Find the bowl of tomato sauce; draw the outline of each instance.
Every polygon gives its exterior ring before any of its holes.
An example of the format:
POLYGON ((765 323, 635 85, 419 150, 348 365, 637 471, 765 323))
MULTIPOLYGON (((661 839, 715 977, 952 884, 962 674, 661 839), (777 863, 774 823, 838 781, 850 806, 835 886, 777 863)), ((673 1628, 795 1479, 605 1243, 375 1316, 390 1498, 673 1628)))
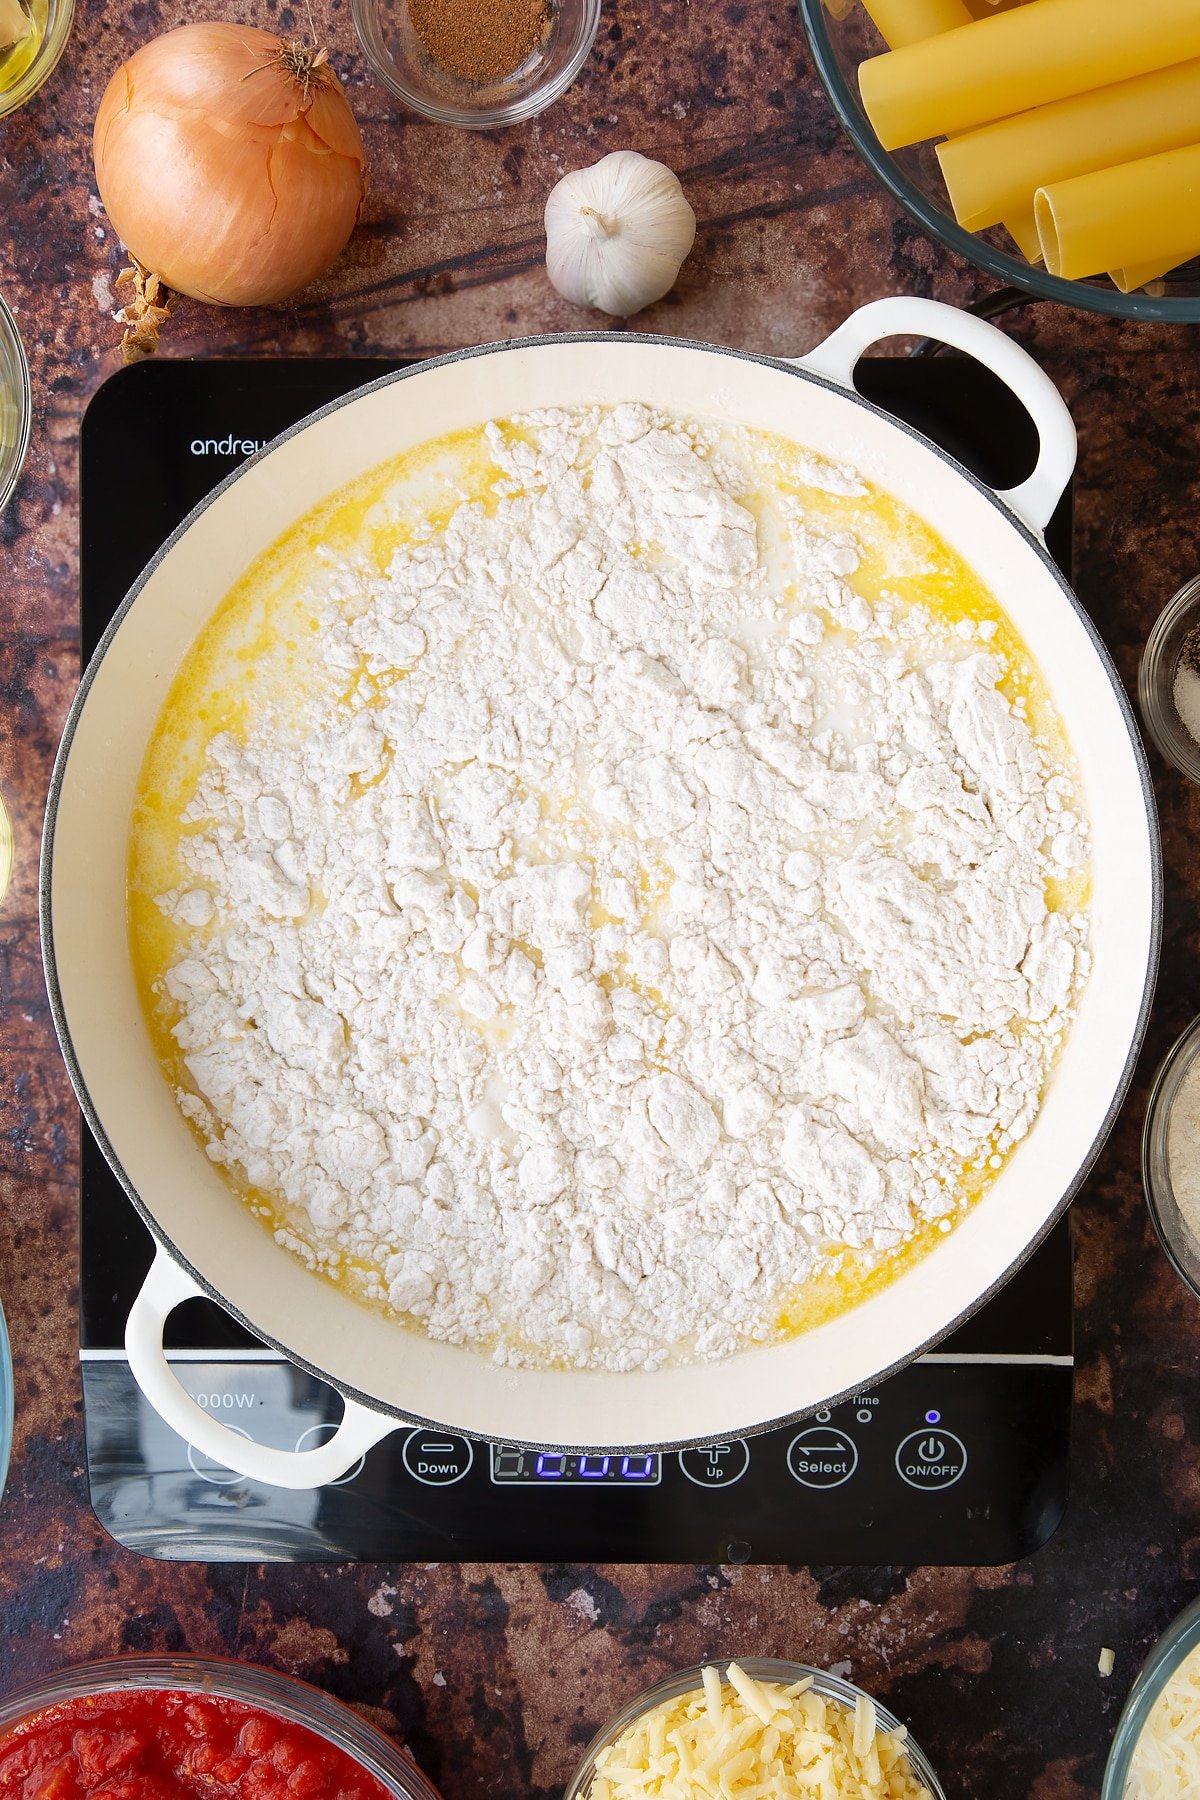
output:
POLYGON ((340 1701, 291 1677, 238 1662, 215 1659, 135 1656, 81 1665, 0 1699, 0 1800, 215 1800, 383 1800, 439 1800, 438 1794, 406 1752, 340 1701))

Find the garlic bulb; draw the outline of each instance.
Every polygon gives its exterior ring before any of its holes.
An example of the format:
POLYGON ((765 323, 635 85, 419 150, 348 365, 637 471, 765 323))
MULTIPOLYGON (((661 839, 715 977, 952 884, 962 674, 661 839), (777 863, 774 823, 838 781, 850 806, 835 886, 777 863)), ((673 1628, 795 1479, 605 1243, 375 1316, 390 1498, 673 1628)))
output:
POLYGON ((553 284, 568 300, 625 317, 663 297, 674 283, 696 236, 696 217, 674 173, 663 164, 629 150, 610 153, 594 165, 565 175, 550 193, 545 210, 547 272, 553 284))

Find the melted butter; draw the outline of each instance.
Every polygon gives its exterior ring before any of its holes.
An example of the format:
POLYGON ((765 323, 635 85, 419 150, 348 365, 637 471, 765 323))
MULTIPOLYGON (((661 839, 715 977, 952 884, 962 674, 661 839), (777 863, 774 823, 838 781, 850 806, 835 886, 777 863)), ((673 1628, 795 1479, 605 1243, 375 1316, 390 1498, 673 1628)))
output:
MULTIPOLYGON (((399 546, 412 540, 419 521, 433 534, 443 529, 462 498, 488 495, 498 472, 483 434, 473 430, 444 437, 387 463, 338 492, 283 533, 231 589, 194 642, 171 683, 143 765, 131 827, 128 872, 130 935, 136 975, 158 1048, 175 1082, 182 1073, 169 1027, 175 1022, 161 996, 161 978, 183 952, 189 935, 163 915, 155 897, 189 882, 178 856, 180 839, 204 828, 179 822, 198 785, 210 739, 223 730, 243 742, 250 724, 268 710, 285 724, 307 697, 329 685, 319 657, 320 615, 312 596, 314 565, 358 555, 369 572, 383 573, 399 546)), ((352 700, 363 681, 373 688, 367 704, 379 705, 391 678, 368 676, 365 662, 333 691, 332 702, 352 700)))
MULTIPOLYGON (((189 882, 178 856, 182 840, 205 825, 179 822, 201 776, 207 745, 222 730, 243 741, 251 724, 268 712, 286 733, 304 700, 318 694, 334 705, 374 711, 409 670, 370 672, 365 661, 332 683, 319 658, 320 616, 312 595, 315 565, 358 556, 368 584, 405 542, 440 531, 463 500, 495 512, 497 467, 482 431, 446 436, 382 466, 332 497, 285 532, 229 592, 193 645, 173 681, 145 759, 130 830, 129 923, 135 973, 155 1049, 173 1086, 191 1086, 171 1032, 177 1017, 164 992, 162 976, 202 934, 180 927, 163 914, 154 897, 189 882)), ((921 606, 942 622, 990 622, 995 632, 986 647, 1007 665, 1000 687, 1046 741, 1052 761, 1070 767, 1071 754, 1045 684, 1023 640, 980 579, 926 524, 887 493, 872 487, 859 496, 832 495, 797 478, 793 447, 760 434, 753 439, 760 489, 746 500, 766 530, 778 494, 798 497, 814 530, 852 534, 861 557, 849 584, 873 606, 886 601, 898 613, 921 606)), ((953 1182, 955 1209, 949 1220, 924 1224, 898 1249, 883 1254, 828 1244, 828 1263, 798 1290, 779 1298, 773 1324, 776 1337, 792 1337, 859 1304, 923 1258, 988 1187, 1007 1158, 992 1146, 953 1182)), ((516 848, 532 861, 576 859, 630 833, 595 815, 574 785, 538 794, 540 828, 516 848)), ((316 1267, 372 1305, 384 1303, 378 1268, 314 1243, 306 1214, 226 1171, 231 1186, 271 1231, 293 1241, 316 1267)), ((660 930, 672 880, 670 864, 642 849, 636 882, 636 919, 619 919, 594 900, 587 920, 594 931, 608 923, 660 930)), ((622 952, 597 980, 606 993, 624 987, 641 995, 667 1023, 672 1014, 663 992, 639 978, 622 952)), ((502 1047, 518 1030, 517 1010, 505 1005, 492 1020, 475 1018, 449 993, 444 1002, 491 1046, 502 1047)), ((1089 873, 1045 884, 1048 909, 1078 913, 1092 897, 1089 873)), ((745 621, 742 642, 751 658, 766 656, 781 627, 770 619, 745 621)), ((355 797, 385 778, 386 768, 351 784, 355 797)), ((514 944, 540 967, 544 958, 532 943, 514 944)), ((508 441, 531 441, 528 430, 505 427, 508 441)), ((635 552, 652 563, 661 547, 643 543, 635 552)), ((662 1070, 672 1066, 654 1049, 647 1058, 662 1070)), ((506 1154, 505 1129, 496 1132, 497 1154, 506 1154)), ((830 624, 828 638, 848 635, 830 624)))
POLYGON ((952 1187, 956 1211, 940 1221, 923 1221, 909 1238, 894 1250, 882 1252, 836 1243, 825 1246, 830 1265, 816 1271, 802 1286, 782 1296, 773 1322, 777 1339, 796 1337, 847 1312, 879 1292, 925 1258, 987 1191, 1012 1152, 1000 1153, 994 1136, 973 1160, 963 1164, 952 1187))

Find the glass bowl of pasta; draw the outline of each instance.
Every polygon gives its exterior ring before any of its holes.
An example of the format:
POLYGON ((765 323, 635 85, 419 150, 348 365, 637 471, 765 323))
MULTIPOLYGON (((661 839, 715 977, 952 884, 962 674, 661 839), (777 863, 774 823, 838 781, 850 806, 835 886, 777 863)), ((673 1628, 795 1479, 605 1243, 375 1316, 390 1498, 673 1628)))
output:
POLYGON ((1150 0, 1133 8, 1118 0, 870 0, 797 0, 817 71, 851 142, 890 193, 932 237, 1002 282, 1033 295, 1116 317, 1179 322, 1200 321, 1200 8, 1177 0, 1150 0))

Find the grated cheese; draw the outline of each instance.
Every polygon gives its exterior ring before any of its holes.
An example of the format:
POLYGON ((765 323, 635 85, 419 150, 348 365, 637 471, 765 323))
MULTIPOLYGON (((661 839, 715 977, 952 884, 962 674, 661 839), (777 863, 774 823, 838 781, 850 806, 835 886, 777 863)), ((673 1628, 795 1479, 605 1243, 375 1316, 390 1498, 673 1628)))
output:
POLYGON ((1195 1648, 1183 1660, 1162 1689, 1143 1726, 1134 1748, 1124 1800, 1184 1800, 1195 1795, 1200 1784, 1200 1647, 1195 1648))
POLYGON ((1112 1674, 1115 1666, 1115 1653, 1110 1647, 1103 1647, 1100 1652, 1098 1660, 1098 1671, 1101 1676, 1106 1678, 1112 1674))
POLYGON ((785 1686, 755 1679, 736 1663, 730 1663, 724 1681, 711 1665, 702 1671, 702 1687, 645 1712, 599 1755, 586 1800, 933 1800, 928 1789, 914 1775, 904 1749, 905 1728, 880 1730, 874 1704, 862 1695, 853 1709, 813 1690, 811 1677, 785 1686))

